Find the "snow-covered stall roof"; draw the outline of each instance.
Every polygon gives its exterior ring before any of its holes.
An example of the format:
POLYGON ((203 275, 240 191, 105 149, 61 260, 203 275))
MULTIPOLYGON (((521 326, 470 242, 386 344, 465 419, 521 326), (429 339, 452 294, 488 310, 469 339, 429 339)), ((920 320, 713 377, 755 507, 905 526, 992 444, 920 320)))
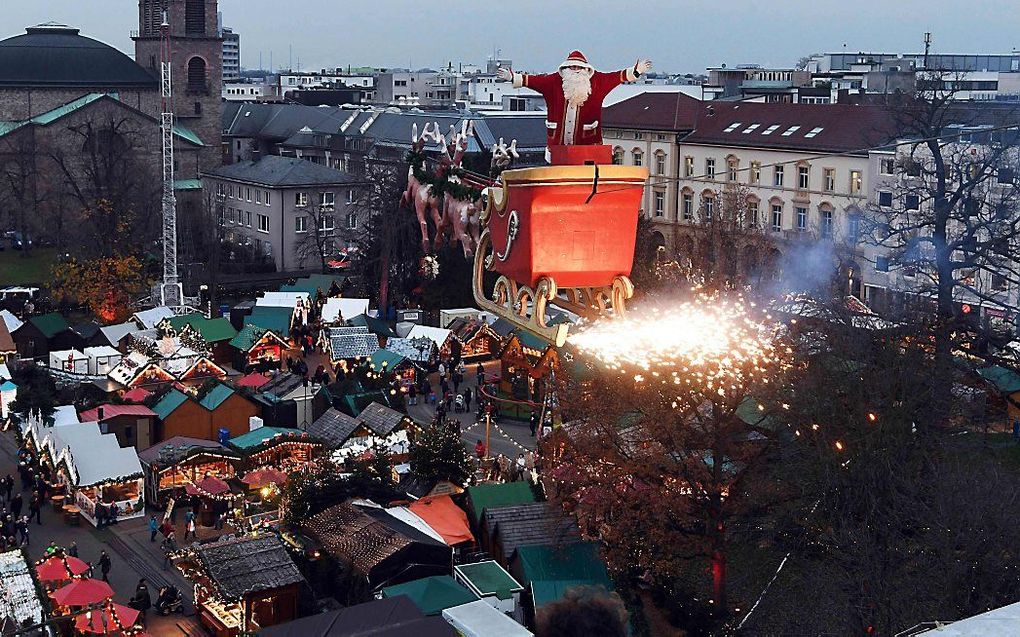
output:
POLYGON ((166 306, 161 306, 134 313, 132 318, 145 329, 154 329, 162 320, 174 316, 173 310, 166 306))
POLYGON ((321 316, 323 323, 333 323, 343 320, 345 321, 361 314, 367 314, 369 306, 369 299, 353 298, 328 298, 325 303, 321 312, 321 316))
POLYGON ((101 327, 100 330, 106 340, 111 344, 116 344, 126 335, 139 331, 137 324, 132 321, 101 327))
POLYGON ((442 617, 461 634, 465 637, 532 637, 533 633, 484 600, 478 600, 443 610, 442 617))
POLYGON ((296 308, 298 301, 304 304, 309 303, 310 295, 306 292, 265 292, 263 297, 256 299, 256 306, 296 308))
POLYGON ((406 339, 427 338, 435 343, 440 350, 450 337, 452 333, 450 329, 429 326, 415 325, 407 335, 406 339))
POLYGON ((87 422, 76 426, 56 427, 51 432, 52 445, 59 457, 65 458, 77 486, 88 486, 112 479, 141 475, 142 471, 135 448, 121 448, 115 435, 101 433, 98 422, 87 422))
POLYGON ((1020 602, 1018 602, 982 613, 965 619, 946 624, 938 622, 936 627, 920 633, 916 633, 917 637, 1011 637, 1017 635, 1020 627, 1020 602))
POLYGON ((24 324, 21 320, 8 310, 0 310, 0 318, 5 324, 9 332, 12 333, 22 326, 24 324))
POLYGON ((43 602, 39 595, 39 590, 31 572, 31 568, 20 548, 0 553, 0 617, 11 617, 19 626, 27 621, 32 625, 42 623, 44 609, 43 602))

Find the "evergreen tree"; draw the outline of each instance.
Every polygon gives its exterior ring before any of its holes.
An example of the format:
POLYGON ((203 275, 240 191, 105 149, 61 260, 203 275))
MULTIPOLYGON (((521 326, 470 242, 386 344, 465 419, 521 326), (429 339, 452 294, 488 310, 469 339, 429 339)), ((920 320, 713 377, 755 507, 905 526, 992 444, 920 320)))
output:
POLYGON ((412 471, 427 480, 446 480, 462 486, 474 472, 474 462, 456 431, 446 426, 433 424, 425 427, 410 448, 410 463, 412 471))

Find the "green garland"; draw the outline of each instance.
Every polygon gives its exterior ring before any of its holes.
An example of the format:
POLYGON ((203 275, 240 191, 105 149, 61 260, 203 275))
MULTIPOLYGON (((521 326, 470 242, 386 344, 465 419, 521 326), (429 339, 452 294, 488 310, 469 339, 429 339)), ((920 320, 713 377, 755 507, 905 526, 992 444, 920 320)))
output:
POLYGON ((461 168, 453 166, 449 167, 446 176, 441 178, 425 170, 426 154, 421 151, 409 151, 406 158, 412 169, 412 173, 419 183, 430 186, 435 197, 439 197, 449 194, 452 198, 462 201, 477 201, 481 195, 481 190, 461 183, 450 181, 450 177, 456 176, 460 177, 467 173, 461 168))

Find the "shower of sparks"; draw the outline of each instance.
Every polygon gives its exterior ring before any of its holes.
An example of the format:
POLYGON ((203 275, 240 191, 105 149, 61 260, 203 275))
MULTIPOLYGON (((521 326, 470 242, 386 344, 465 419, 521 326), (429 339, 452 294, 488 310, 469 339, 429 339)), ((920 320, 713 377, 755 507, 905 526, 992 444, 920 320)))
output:
POLYGON ((739 296, 725 297, 700 294, 692 300, 671 306, 650 306, 629 311, 625 319, 604 319, 569 337, 569 341, 579 352, 593 357, 610 369, 629 375, 636 382, 656 382, 705 388, 721 396, 744 390, 747 382, 767 382, 771 374, 784 365, 789 350, 776 342, 774 327, 752 317, 753 305, 739 296))

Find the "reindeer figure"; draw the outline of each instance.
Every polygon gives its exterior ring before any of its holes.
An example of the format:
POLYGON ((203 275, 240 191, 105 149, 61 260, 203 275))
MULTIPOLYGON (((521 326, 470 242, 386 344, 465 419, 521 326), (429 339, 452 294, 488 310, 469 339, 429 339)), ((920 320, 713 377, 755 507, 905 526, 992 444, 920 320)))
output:
MULTIPOLYGON (((437 231, 435 245, 438 246, 443 240, 460 240, 466 258, 473 255, 474 245, 473 238, 464 231, 469 219, 474 215, 478 215, 474 201, 458 200, 448 193, 444 197, 443 223, 442 231, 437 231), (448 239, 446 235, 448 231, 453 231, 448 239)), ((460 168, 468 146, 468 141, 473 132, 473 123, 464 121, 460 132, 453 135, 450 143, 444 145, 444 161, 448 159, 448 165, 452 168, 460 168)), ((451 174, 448 178, 449 183, 461 184, 462 180, 455 174, 451 174)))
MULTIPOLYGON (((414 166, 409 168, 407 188, 401 196, 400 205, 413 208, 418 220, 422 236, 422 246, 425 253, 429 252, 430 246, 426 216, 430 214, 438 230, 441 223, 439 204, 438 199, 433 192, 431 185, 421 183, 414 175, 414 166)), ((417 153, 422 151, 429 139, 436 139, 438 132, 438 122, 434 130, 430 129, 430 125, 426 123, 419 137, 417 124, 412 125, 412 152, 417 153)))
MULTIPOLYGON (((490 176, 497 179, 502 172, 511 167, 514 161, 520 157, 516 148, 517 140, 512 140, 508 147, 502 136, 492 148, 492 158, 490 164, 490 176)), ((481 230, 479 220, 480 207, 484 204, 475 201, 471 206, 463 208, 461 222, 466 234, 470 237, 473 245, 477 246, 481 230)))

